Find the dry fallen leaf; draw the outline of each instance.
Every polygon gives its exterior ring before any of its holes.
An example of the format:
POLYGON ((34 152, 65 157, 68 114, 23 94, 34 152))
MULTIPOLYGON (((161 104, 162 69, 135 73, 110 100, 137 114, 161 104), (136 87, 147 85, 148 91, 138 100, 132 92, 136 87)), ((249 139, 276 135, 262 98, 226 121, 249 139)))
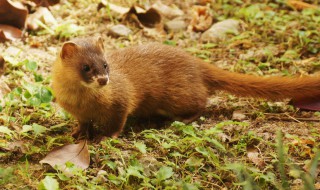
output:
POLYGON ((98 4, 97 8, 98 12, 101 8, 108 7, 108 9, 109 9, 113 12, 117 13, 123 16, 126 13, 131 9, 127 7, 125 7, 119 6, 111 3, 104 0, 100 0, 102 1, 98 4))
POLYGON ((123 17, 123 21, 128 23, 128 24, 132 23, 136 23, 138 27, 142 28, 143 29, 143 33, 145 36, 152 37, 161 38, 165 33, 164 28, 164 24, 162 23, 162 19, 161 15, 156 9, 152 8, 145 10, 140 7, 136 6, 132 6, 129 11, 123 17))
POLYGON ((307 139, 300 139, 298 140, 294 140, 292 143, 293 146, 300 148, 301 152, 301 155, 306 155, 311 158, 313 157, 312 148, 314 147, 315 143, 313 140, 307 139))
POLYGON ((316 9, 320 8, 318 6, 307 3, 301 1, 295 0, 287 0, 286 4, 287 2, 287 6, 288 5, 293 8, 297 10, 301 10, 309 8, 310 9, 316 9))
POLYGON ((138 6, 132 6, 131 8, 123 7, 110 3, 104 0, 102 0, 99 4, 97 8, 99 10, 104 7, 106 7, 111 11, 115 13, 118 13, 123 19, 121 20, 125 23, 129 24, 134 23, 139 27, 143 29, 143 33, 147 36, 153 37, 154 36, 159 36, 161 37, 164 33, 164 25, 162 22, 162 17, 160 13, 154 8, 150 8, 146 10, 138 6))
POLYGON ((211 26, 211 28, 204 32, 201 36, 201 41, 206 42, 216 42, 222 40, 223 40, 226 38, 228 33, 232 33, 236 35, 238 35, 242 30, 243 32, 245 28, 245 24, 241 21, 232 19, 227 19, 214 24, 214 25, 211 26))
POLYGON ((17 2, 12 2, 8 0, 0 0, 0 24, 8 25, 13 26, 18 28, 22 28, 25 26, 25 22, 27 17, 28 11, 21 3, 17 2))
POLYGON ((52 6, 59 3, 61 1, 59 0, 32 0, 33 2, 39 6, 47 7, 52 6))
POLYGON ((127 21, 131 22, 132 21, 136 23, 142 28, 146 27, 149 28, 156 28, 160 23, 161 25, 161 16, 159 12, 156 9, 152 8, 145 10, 137 6, 132 6, 128 12, 124 15, 124 20, 127 21))
POLYGON ((108 7, 110 10, 119 14, 123 17, 125 21, 132 21, 136 23, 142 28, 147 27, 151 28, 155 28, 157 25, 161 23, 161 19, 162 19, 160 14, 156 9, 151 7, 150 9, 146 10, 138 6, 132 6, 131 8, 123 7, 107 2, 103 0, 102 0, 98 6, 98 10, 102 8, 103 7, 108 7))
POLYGON ((246 119, 246 115, 240 110, 235 110, 232 115, 232 120, 238 121, 242 121, 246 119))
POLYGON ((257 149, 251 148, 250 147, 247 151, 247 156, 250 161, 259 167, 263 167, 265 166, 265 162, 264 161, 261 157, 260 154, 257 149))
POLYGON ((210 10, 208 7, 204 6, 193 6, 192 9, 192 18, 190 22, 190 27, 193 31, 200 32, 206 31, 211 25, 213 21, 212 15, 210 14, 210 10))
POLYGON ((8 25, 4 25, 0 24, 0 42, 3 42, 7 40, 14 40, 18 39, 22 37, 22 31, 19 29, 8 25))
POLYGON ((179 16, 183 16, 183 14, 184 14, 182 10, 181 10, 175 6, 169 6, 164 4, 160 1, 158 1, 151 6, 151 7, 155 9, 159 12, 165 17, 169 19, 171 19, 175 18, 179 16))
MULTIPOLYGON (((7 84, 7 83, 2 80, 2 78, 0 78, 0 99, 3 100, 4 96, 10 92, 11 90, 7 84)), ((3 108, 5 105, 5 101, 1 101, 0 104, 3 108)))
POLYGON ((13 152, 17 152, 26 153, 27 151, 27 149, 25 145, 25 142, 21 141, 16 141, 12 142, 8 142, 7 146, 2 148, 4 149, 4 150, 13 152))
POLYGON ((4 58, 0 55, 0 77, 5 71, 5 62, 4 58))
POLYGON ((0 42, 3 42, 7 40, 14 40, 22 37, 22 32, 19 28, 24 28, 26 19, 27 17, 28 11, 21 3, 17 2, 12 2, 8 0, 0 0, 0 42))
POLYGON ((77 144, 73 144, 65 145, 61 147, 59 147, 51 151, 45 158, 40 161, 40 163, 46 163, 52 166, 53 167, 57 166, 59 170, 63 171, 67 174, 71 175, 71 174, 66 167, 65 163, 69 162, 73 163, 76 166, 80 168, 84 169, 88 168, 90 161, 90 157, 86 140, 82 140, 77 144))

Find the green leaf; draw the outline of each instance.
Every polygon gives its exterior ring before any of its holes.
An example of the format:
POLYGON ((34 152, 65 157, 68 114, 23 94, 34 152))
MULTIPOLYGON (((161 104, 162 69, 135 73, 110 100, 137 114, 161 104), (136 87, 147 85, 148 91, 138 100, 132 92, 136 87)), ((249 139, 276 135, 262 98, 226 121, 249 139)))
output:
POLYGON ((25 60, 24 62, 25 62, 26 69, 30 71, 35 71, 36 70, 38 66, 36 62, 34 61, 25 60))
POLYGON ((106 165, 112 169, 113 170, 115 170, 117 165, 116 163, 111 161, 107 161, 106 164, 106 165))
POLYGON ((135 142, 134 144, 137 149, 142 153, 145 154, 147 152, 146 149, 146 145, 142 142, 135 142))
POLYGON ((39 82, 43 81, 43 76, 40 74, 34 73, 34 77, 36 82, 39 82))
POLYGON ((34 130, 35 135, 40 135, 46 131, 48 131, 46 130, 48 129, 43 126, 39 125, 35 123, 32 125, 33 132, 34 130))
POLYGON ((28 103, 32 106, 39 106, 41 103, 41 101, 38 97, 34 96, 35 97, 31 97, 28 101, 28 103))
POLYGON ((188 159, 187 160, 185 163, 187 166, 194 166, 195 167, 200 166, 204 163, 201 162, 204 160, 197 157, 191 156, 193 157, 191 157, 188 159))
POLYGON ((195 186, 191 184, 187 183, 184 182, 182 186, 182 189, 185 190, 197 190, 199 189, 195 186))
POLYGON ((194 131, 194 127, 190 125, 188 125, 184 127, 182 131, 184 131, 182 132, 193 137, 196 137, 196 135, 194 131))
POLYGON ((132 176, 138 177, 139 178, 143 178, 141 179, 145 178, 142 174, 141 176, 140 169, 141 168, 134 166, 129 166, 129 168, 127 170, 127 177, 132 176))
POLYGON ((178 128, 186 126, 183 122, 176 121, 172 123, 171 126, 173 126, 178 128))
POLYGON ((50 176, 46 176, 43 180, 41 180, 40 184, 38 186, 38 190, 59 190, 59 185, 58 181, 54 178, 50 176))
POLYGON ((203 155, 203 156, 208 157, 209 157, 210 154, 209 153, 205 147, 196 147, 195 150, 203 155))
POLYGON ((44 87, 41 87, 40 92, 40 99, 42 103, 48 103, 53 99, 53 95, 52 95, 51 91, 44 87))
POLYGON ((174 46, 176 46, 177 42, 172 40, 166 40, 162 43, 164 44, 174 46))
POLYGON ((120 185, 122 182, 123 181, 125 180, 120 177, 113 175, 115 174, 110 174, 109 176, 108 174, 108 179, 113 183, 116 185, 120 185))
POLYGON ((160 168, 156 174, 156 178, 160 181, 165 180, 171 177, 174 173, 173 174, 173 169, 170 167, 164 166, 160 168))
POLYGON ((25 133, 33 130, 33 127, 30 125, 23 125, 21 132, 21 133, 25 133))
POLYGON ((31 98, 32 95, 31 95, 29 91, 25 91, 24 95, 23 93, 24 98, 28 99, 31 98))
POLYGON ((215 147, 220 149, 221 150, 225 152, 226 150, 224 146, 219 142, 215 139, 212 139, 208 137, 206 137, 205 140, 206 140, 214 145, 215 145, 215 147))
POLYGON ((27 83, 23 83, 22 86, 32 95, 34 95, 36 92, 38 88, 38 87, 33 84, 27 83))
POLYGON ((84 28, 75 24, 71 23, 63 23, 55 28, 55 34, 60 38, 67 38, 81 34, 84 32, 84 28))
POLYGON ((0 126, 0 133, 3 133, 7 135, 11 138, 13 133, 15 133, 7 127, 5 126, 0 126))
POLYGON ((0 167, 0 186, 3 187, 5 187, 1 185, 4 185, 9 182, 13 179, 17 178, 16 177, 16 174, 13 172, 15 172, 14 168, 10 167, 4 168, 0 167))

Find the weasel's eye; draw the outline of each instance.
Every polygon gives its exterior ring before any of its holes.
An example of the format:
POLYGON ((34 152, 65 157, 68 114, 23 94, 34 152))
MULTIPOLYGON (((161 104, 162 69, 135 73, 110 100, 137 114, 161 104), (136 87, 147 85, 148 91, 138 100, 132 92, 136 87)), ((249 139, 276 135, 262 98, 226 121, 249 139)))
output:
POLYGON ((83 65, 83 71, 87 72, 91 70, 90 69, 89 65, 83 65))
POLYGON ((104 64, 104 68, 107 68, 107 64, 104 64))

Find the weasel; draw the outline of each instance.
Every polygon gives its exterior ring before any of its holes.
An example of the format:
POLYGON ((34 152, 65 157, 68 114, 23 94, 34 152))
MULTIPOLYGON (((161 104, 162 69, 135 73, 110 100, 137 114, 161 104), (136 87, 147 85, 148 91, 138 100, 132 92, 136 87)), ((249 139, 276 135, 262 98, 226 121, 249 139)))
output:
POLYGON ((105 53, 102 39, 85 38, 64 43, 57 59, 53 67, 53 89, 57 103, 74 116, 79 122, 79 127, 74 136, 88 135, 91 139, 99 135, 110 137, 117 137, 123 129, 128 116, 148 117, 156 115, 163 115, 176 120, 191 121, 200 116, 206 105, 207 99, 215 90, 223 90, 239 96, 259 97, 271 100, 280 100, 288 97, 297 100, 315 98, 320 97, 320 77, 260 77, 230 72, 219 68, 190 55, 182 50, 170 46, 154 43, 130 47, 105 53), (99 132, 93 130, 93 124, 99 126, 99 132))

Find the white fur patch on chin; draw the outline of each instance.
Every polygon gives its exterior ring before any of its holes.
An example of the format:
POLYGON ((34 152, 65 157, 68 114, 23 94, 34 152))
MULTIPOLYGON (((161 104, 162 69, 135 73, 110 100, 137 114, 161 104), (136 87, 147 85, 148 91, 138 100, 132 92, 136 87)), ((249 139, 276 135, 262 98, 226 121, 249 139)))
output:
POLYGON ((85 81, 80 81, 81 85, 85 86, 86 87, 91 88, 91 83, 83 82, 85 81))

